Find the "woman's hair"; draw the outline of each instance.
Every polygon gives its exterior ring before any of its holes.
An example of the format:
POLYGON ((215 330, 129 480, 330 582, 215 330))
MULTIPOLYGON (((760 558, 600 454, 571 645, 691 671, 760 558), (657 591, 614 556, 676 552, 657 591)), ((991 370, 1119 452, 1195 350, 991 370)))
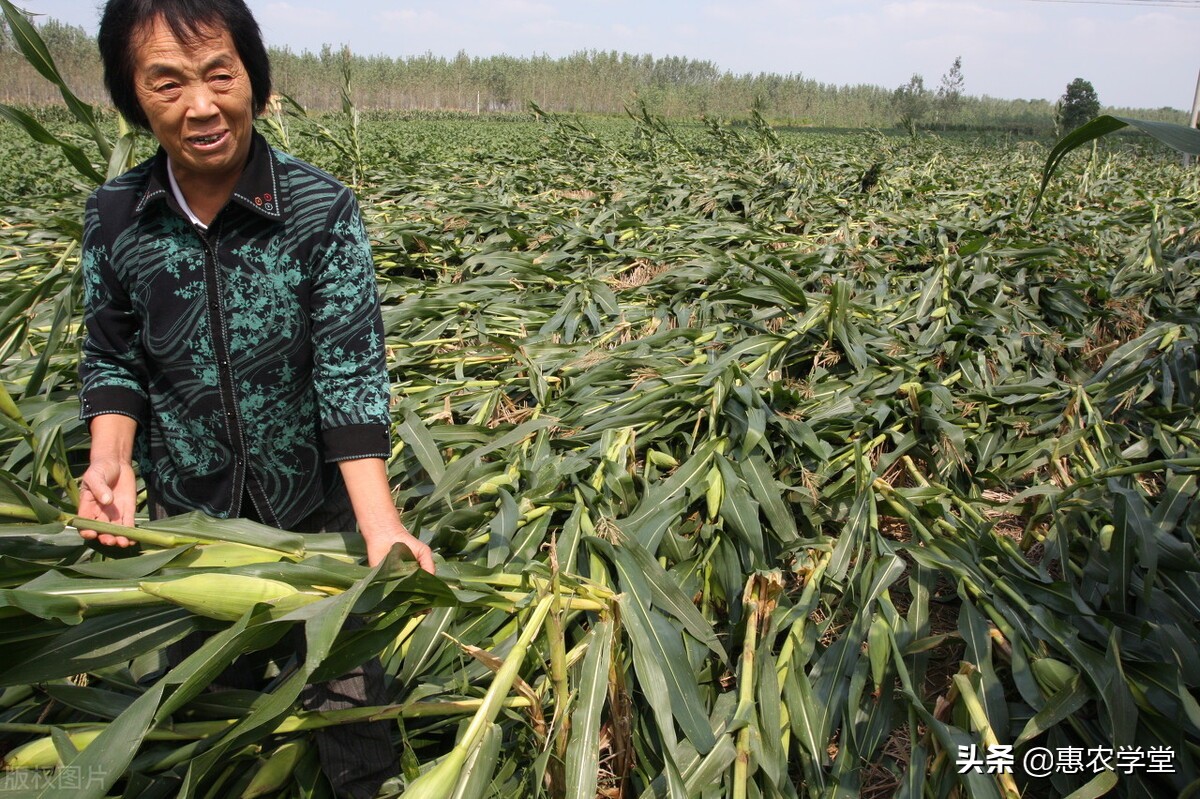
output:
POLYGON ((145 28, 161 17, 178 40, 185 43, 199 40, 215 30, 228 32, 250 79, 254 114, 259 115, 265 109, 271 93, 271 82, 269 58, 258 25, 249 9, 241 0, 110 0, 105 5, 99 29, 98 42, 104 70, 104 80, 116 109, 132 124, 148 130, 149 122, 139 103, 134 84, 134 50, 145 28))

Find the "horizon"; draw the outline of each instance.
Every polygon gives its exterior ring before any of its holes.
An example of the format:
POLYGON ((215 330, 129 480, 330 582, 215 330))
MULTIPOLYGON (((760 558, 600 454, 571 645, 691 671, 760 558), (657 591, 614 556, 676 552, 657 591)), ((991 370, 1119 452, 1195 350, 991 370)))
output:
MULTIPOLYGON (((628 0, 602 0, 586 6, 532 0, 452 1, 413 0, 400 9, 380 0, 360 0, 352 16, 313 1, 247 0, 269 46, 301 52, 346 45, 357 55, 403 59, 429 55, 450 59, 464 51, 469 57, 560 58, 582 52, 611 52, 709 62, 722 73, 791 75, 833 86, 877 86, 891 91, 919 73, 933 92, 957 56, 963 57, 964 95, 982 98, 1056 101, 1075 77, 1091 81, 1104 107, 1190 110, 1200 61, 1191 61, 1191 35, 1200 21, 1200 1, 1159 0, 972 0, 963 4, 932 0, 827 4, 758 0, 689 4, 671 0, 636 5, 628 0)), ((100 9, 92 0, 31 0, 20 7, 96 34, 100 9)))

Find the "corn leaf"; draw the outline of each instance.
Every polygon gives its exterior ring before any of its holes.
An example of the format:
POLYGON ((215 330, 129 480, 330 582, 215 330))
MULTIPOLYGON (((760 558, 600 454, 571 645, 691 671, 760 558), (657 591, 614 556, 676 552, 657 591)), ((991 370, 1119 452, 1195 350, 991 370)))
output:
POLYGON ((568 744, 565 767, 566 798, 571 799, 592 799, 596 795, 599 767, 600 737, 602 719, 601 715, 608 685, 614 630, 612 621, 601 621, 587 634, 587 651, 581 666, 581 676, 575 708, 571 715, 571 735, 568 744))

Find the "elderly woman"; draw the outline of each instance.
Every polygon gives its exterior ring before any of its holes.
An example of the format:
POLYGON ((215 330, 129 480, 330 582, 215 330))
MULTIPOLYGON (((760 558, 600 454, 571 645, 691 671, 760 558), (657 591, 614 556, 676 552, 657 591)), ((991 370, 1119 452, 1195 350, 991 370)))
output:
MULTIPOLYGON (((384 462, 391 450, 383 330, 369 244, 353 194, 328 174, 270 147, 253 128, 271 93, 269 62, 258 26, 242 0, 110 0, 105 6, 98 38, 108 87, 116 107, 129 121, 151 131, 161 147, 154 157, 97 190, 87 202, 83 259, 86 329, 81 375, 81 414, 91 431, 90 463, 82 479, 80 516, 132 525, 136 500, 133 460, 138 462, 152 517, 198 510, 214 516, 246 518, 301 532, 359 529, 371 564, 379 563, 397 543, 410 550, 423 568, 433 571, 430 549, 405 530, 392 500, 384 462)), ((382 752, 378 737, 325 763, 347 795, 373 795, 380 779, 394 770, 385 727, 382 752)), ((105 545, 129 546, 126 537, 82 531, 105 545)))

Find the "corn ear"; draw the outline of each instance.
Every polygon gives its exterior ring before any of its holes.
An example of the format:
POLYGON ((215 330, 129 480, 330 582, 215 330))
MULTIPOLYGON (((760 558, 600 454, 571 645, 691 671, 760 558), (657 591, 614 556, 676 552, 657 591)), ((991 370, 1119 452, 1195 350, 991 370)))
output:
POLYGON ((279 746, 259 768, 241 795, 241 799, 253 799, 277 792, 287 784, 308 747, 307 738, 287 742, 279 746))
POLYGON ((891 652, 889 636, 890 630, 888 623, 881 615, 873 620, 868 633, 867 647, 870 664, 872 679, 877 691, 882 691, 884 687, 884 680, 889 657, 891 652))
POLYGON ((582 507, 579 519, 580 524, 580 528, 584 535, 588 536, 592 536, 596 535, 596 530, 595 525, 587 508, 577 491, 577 501, 582 507))
POLYGON ((0 382, 0 413, 6 416, 16 422, 21 426, 28 429, 28 424, 24 418, 18 407, 5 387, 0 382))
POLYGON ((214 573, 205 573, 164 581, 144 581, 139 584, 142 590, 185 608, 195 614, 226 621, 236 621, 257 603, 265 603, 285 612, 320 599, 320 595, 303 593, 296 588, 284 582, 245 575, 214 573))
POLYGON ((708 517, 711 521, 718 518, 724 493, 723 479, 718 468, 714 466, 709 469, 706 478, 707 483, 706 496, 706 501, 708 517))
POLYGON ((1056 659, 1048 657, 1044 657, 1033 661, 1031 665, 1031 669, 1037 682, 1052 696, 1058 692, 1079 674, 1077 670, 1068 664, 1056 659))
MULTIPOLYGON (((7 771, 56 768, 62 765, 53 738, 47 735, 17 747, 7 754, 0 763, 0 769, 7 771)), ((89 730, 77 730, 69 733, 70 740, 77 750, 83 750, 103 732, 103 727, 89 730)))
POLYGON ((516 464, 510 464, 503 473, 480 484, 476 491, 481 495, 493 495, 497 493, 501 487, 508 488, 512 488, 516 486, 520 476, 520 471, 516 464))
POLYGON ((675 468, 679 466, 679 461, 669 454, 658 449, 651 448, 647 452, 647 456, 651 463, 656 466, 662 468, 675 468))

